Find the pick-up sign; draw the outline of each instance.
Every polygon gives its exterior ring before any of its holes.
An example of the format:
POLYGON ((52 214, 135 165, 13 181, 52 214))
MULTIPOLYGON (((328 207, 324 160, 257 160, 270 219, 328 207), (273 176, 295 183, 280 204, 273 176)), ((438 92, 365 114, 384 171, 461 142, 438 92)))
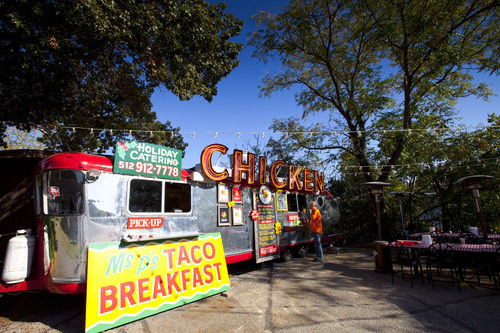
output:
POLYGON ((128 229, 138 229, 155 228, 159 228, 162 226, 163 222, 163 218, 161 217, 132 217, 128 218, 128 229))

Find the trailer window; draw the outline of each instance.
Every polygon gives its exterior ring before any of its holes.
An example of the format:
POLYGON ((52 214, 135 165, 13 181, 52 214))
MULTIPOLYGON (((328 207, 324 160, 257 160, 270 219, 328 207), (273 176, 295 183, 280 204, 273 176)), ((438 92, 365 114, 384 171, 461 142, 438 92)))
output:
POLYGON ((288 193, 287 196, 288 211, 295 212, 299 211, 298 210, 298 207, 297 202, 296 193, 288 193))
POLYGON ((191 212, 191 186, 187 184, 177 183, 165 183, 165 197, 164 212, 191 212))
POLYGON ((159 213, 163 212, 170 213, 183 213, 191 211, 191 186, 183 183, 175 183, 137 179, 133 179, 130 183, 129 208, 129 212, 140 213, 150 212, 159 213))
POLYGON ((48 171, 46 191, 47 203, 47 209, 46 213, 52 215, 67 215, 82 214, 83 210, 83 175, 80 171, 66 170, 48 171))
POLYGON ((307 204, 306 196, 302 194, 298 194, 297 196, 298 202, 298 206, 299 212, 306 212, 308 207, 307 204))
POLYGON ((133 179, 130 183, 129 208, 130 212, 161 212, 162 186, 162 182, 158 181, 151 181, 147 180, 133 179))

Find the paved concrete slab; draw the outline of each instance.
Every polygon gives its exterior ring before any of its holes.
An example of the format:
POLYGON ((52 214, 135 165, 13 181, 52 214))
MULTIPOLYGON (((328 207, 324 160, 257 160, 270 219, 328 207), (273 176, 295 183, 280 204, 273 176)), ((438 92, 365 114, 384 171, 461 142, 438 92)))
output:
POLYGON ((416 280, 412 289, 409 281, 396 276, 395 283, 391 284, 391 275, 375 273, 373 251, 368 249, 346 249, 341 255, 327 254, 325 262, 321 263, 312 262, 312 257, 296 258, 287 263, 276 262, 263 264, 262 268, 230 276, 232 290, 225 296, 216 296, 112 330, 121 333, 142 331, 149 332, 207 332, 416 332, 498 332, 500 328, 500 292, 487 288, 473 288, 464 286, 460 293, 456 287, 444 284, 429 285, 416 280))
MULTIPOLYGON (((416 281, 412 289, 409 281, 396 276, 395 283, 391 284, 391 275, 374 273, 373 249, 347 249, 339 255, 326 254, 324 263, 312 262, 312 257, 296 258, 288 262, 275 262, 252 266, 232 265, 230 279, 232 289, 223 296, 218 295, 110 330, 115 333, 159 332, 372 332, 498 332, 500 327, 500 290, 463 286, 462 291, 448 284, 437 284, 433 286, 416 281)), ((0 297, 0 332, 83 332, 84 324, 85 299, 81 296, 68 296, 40 293, 32 295, 8 296, 0 297)))

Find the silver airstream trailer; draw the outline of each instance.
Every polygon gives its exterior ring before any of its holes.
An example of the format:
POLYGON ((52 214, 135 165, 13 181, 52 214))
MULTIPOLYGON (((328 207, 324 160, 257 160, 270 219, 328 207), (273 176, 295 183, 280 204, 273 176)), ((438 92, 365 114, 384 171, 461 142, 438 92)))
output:
POLYGON ((255 176, 255 157, 250 156, 249 161, 243 163, 239 151, 234 151, 234 164, 232 169, 218 169, 210 163, 213 153, 225 154, 227 150, 223 145, 209 145, 202 153, 199 169, 159 168, 159 158, 146 161, 121 160, 121 166, 133 172, 121 172, 117 168, 120 159, 79 153, 58 153, 43 159, 36 167, 34 173, 34 195, 35 219, 32 229, 15 235, 15 250, 8 246, 1 255, 5 257, 0 291, 43 289, 56 293, 85 293, 88 245, 92 243, 109 242, 140 243, 147 240, 196 237, 201 234, 217 232, 221 235, 227 264, 248 260, 263 261, 289 255, 291 251, 312 243, 312 238, 305 223, 307 203, 313 199, 317 202, 323 218, 323 242, 330 242, 343 236, 338 224, 340 217, 336 201, 320 184, 319 173, 299 167, 289 167, 291 181, 276 177, 277 168, 285 168, 282 161, 273 162, 268 173, 265 159, 259 158, 258 180, 255 176), (14 259, 28 264, 13 266, 14 259), (152 172, 145 175, 150 163, 152 172))

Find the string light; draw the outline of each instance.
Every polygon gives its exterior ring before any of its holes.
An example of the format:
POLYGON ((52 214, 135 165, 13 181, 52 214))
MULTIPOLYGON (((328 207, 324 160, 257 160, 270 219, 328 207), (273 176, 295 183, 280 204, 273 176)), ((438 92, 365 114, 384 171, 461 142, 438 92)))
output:
MULTIPOLYGON (((363 133, 390 133, 407 132, 408 134, 417 133, 430 133, 433 135, 438 135, 445 134, 446 132, 458 134, 463 131, 476 130, 488 131, 490 129, 500 129, 500 126, 491 125, 493 126, 461 126, 445 128, 439 128, 405 129, 401 129, 387 130, 389 129, 366 131, 350 131, 338 129, 327 131, 284 131, 280 133, 288 140, 290 133, 302 134, 307 135, 312 138, 313 134, 334 134, 335 136, 348 133, 355 134, 359 137, 362 137, 363 133)), ((70 130, 72 133, 76 133, 76 130, 88 130, 90 135, 94 135, 94 129, 99 132, 106 131, 112 136, 116 132, 127 132, 131 137, 134 132, 143 132, 145 131, 129 129, 128 130, 101 128, 92 128, 72 126, 68 127, 64 126, 58 128, 70 130)), ((413 165, 416 169, 429 169, 434 165, 438 168, 453 170, 458 167, 463 167, 471 168, 470 161, 459 161, 454 165, 441 164, 445 162, 434 162, 433 164, 417 163, 413 165)), ((374 166, 375 170, 379 168, 388 167, 392 170, 398 168, 405 167, 409 170, 413 167, 409 163, 402 165, 378 165, 374 166)), ((488 162, 492 160, 500 165, 500 158, 486 159, 476 158, 478 167, 485 167, 488 162)), ((246 134, 255 134, 255 132, 230 131, 223 133, 237 135, 238 138, 246 134)), ((346 165, 344 168, 347 172, 349 168, 358 168, 362 174, 363 168, 359 166, 346 165)), ((179 131, 179 134, 186 133, 190 133, 195 139, 196 131, 186 132, 179 131)), ((216 131, 214 132, 206 131, 206 134, 215 133, 215 138, 218 138, 220 132, 216 131)), ((157 132, 169 132, 172 139, 175 131, 154 131, 157 132)), ((266 136, 264 131, 259 133, 263 139, 266 136)), ((149 131, 151 137, 153 131, 149 131)))
MULTIPOLYGON (((433 170, 435 172, 448 170, 451 171, 455 170, 459 168, 465 168, 470 171, 474 167, 481 168, 486 168, 488 163, 493 163, 491 164, 498 165, 497 158, 487 158, 485 159, 480 159, 479 161, 480 163, 471 164, 472 161, 467 162, 461 161, 455 164, 448 164, 436 163, 436 168, 432 169, 432 164, 426 163, 404 164, 394 165, 390 166, 393 172, 395 168, 407 169, 407 171, 412 170, 425 170, 429 171, 433 170)), ((362 167, 353 165, 349 166, 341 166, 344 170, 343 175, 369 174, 369 171, 364 172, 360 172, 353 170, 353 172, 346 172, 350 168, 355 168, 361 171, 362 167)), ((379 168, 382 169, 383 165, 376 165, 372 167, 376 170, 379 168)))
MULTIPOLYGON (((360 137, 364 134, 389 133, 405 132, 409 134, 413 134, 417 132, 422 133, 430 133, 438 135, 442 132, 443 133, 449 132, 451 134, 455 133, 458 134, 463 131, 476 130, 487 131, 490 129, 500 129, 500 126, 490 125, 492 126, 462 126, 442 128, 424 128, 420 129, 416 128, 408 129, 394 129, 390 130, 386 129, 380 130, 367 130, 363 131, 359 130, 353 131, 338 129, 323 131, 284 131, 280 133, 285 136, 287 140, 289 136, 289 133, 306 134, 330 135, 333 133, 334 135, 350 133, 351 134, 355 134, 360 137)), ((133 129, 126 130, 118 129, 98 128, 97 131, 108 131, 112 136, 114 132, 127 131, 131 136, 133 132, 145 132, 141 130, 131 130, 133 129)), ((61 129, 80 130, 89 130, 93 135, 93 128, 70 126, 71 127, 64 126, 60 126, 61 129)), ((238 135, 238 138, 245 134, 251 135, 256 133, 254 132, 230 131, 223 133, 238 135)), ((213 133, 218 136, 218 132, 207 131, 208 134, 213 133)), ((179 131, 179 134, 188 133, 192 133, 191 131, 187 132, 179 131)), ((261 135, 266 133, 264 132, 260 132, 261 135)), ((158 133, 162 131, 154 131, 158 133)), ((172 131, 164 131, 168 133, 172 131)), ((17 124, 20 126, 24 124, 17 124)))

